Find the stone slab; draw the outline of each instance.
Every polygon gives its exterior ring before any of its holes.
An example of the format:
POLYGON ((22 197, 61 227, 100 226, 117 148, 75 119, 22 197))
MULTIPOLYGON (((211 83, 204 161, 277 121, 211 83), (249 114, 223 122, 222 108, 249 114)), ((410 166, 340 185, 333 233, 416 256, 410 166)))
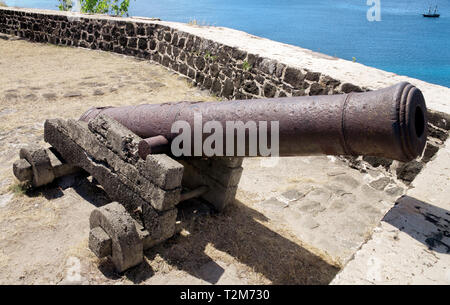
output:
POLYGON ((212 204, 218 211, 222 211, 226 206, 234 201, 237 189, 237 186, 226 187, 200 170, 191 165, 188 161, 180 161, 184 166, 183 185, 191 189, 194 189, 201 186, 206 185, 211 189, 200 197, 212 204))
POLYGON ((164 154, 160 154, 156 155, 147 155, 145 162, 138 162, 137 166, 142 174, 160 187, 165 190, 170 190, 180 188, 181 186, 184 168, 183 169, 183 165, 168 156, 164 154))
MULTIPOLYGON (((48 123, 45 130, 46 141, 55 146, 47 135, 47 129, 52 127, 57 129, 75 142, 82 150, 84 154, 88 154, 91 158, 102 164, 106 167, 110 166, 118 178, 131 190, 139 196, 145 201, 152 204, 154 208, 160 211, 171 209, 178 203, 181 188, 168 191, 163 190, 155 185, 140 174, 138 169, 133 165, 124 161, 100 142, 95 135, 91 133, 84 122, 79 122, 72 120, 64 121, 61 120, 48 123)), ((61 146, 65 142, 61 142, 60 147, 55 147, 62 155, 61 146)), ((64 158, 71 164, 71 159, 64 158)), ((95 174, 85 169, 93 175, 95 174)))
POLYGON ((356 253, 354 257, 336 277, 331 284, 450 284, 450 158, 450 141, 447 141, 444 148, 439 151, 435 159, 428 163, 424 169, 413 182, 413 188, 409 190, 385 216, 373 233, 372 238, 356 253))
POLYGON ((88 123, 89 129, 93 132, 101 136, 101 141, 124 161, 137 167, 140 174, 162 189, 167 191, 176 189, 181 187, 181 182, 183 171, 182 165, 166 155, 162 154, 158 155, 150 155, 145 161, 139 158, 138 153, 138 147, 139 143, 142 139, 113 119, 105 115, 100 115, 88 123))
POLYGON ((121 124, 109 117, 104 115, 100 115, 88 123, 89 129, 94 133, 101 136, 97 138, 106 145, 106 147, 119 156, 122 160, 132 164, 136 163, 139 159, 137 154, 138 144, 142 139, 121 124))
MULTIPOLYGON (((203 174, 209 176, 210 178, 215 180, 225 187, 233 187, 238 185, 242 175, 243 169, 241 166, 231 167, 226 166, 227 163, 220 159, 216 158, 201 158, 197 159, 188 159, 183 161, 188 163, 194 167, 203 174)), ((232 165, 236 165, 240 162, 234 162, 233 160, 234 164, 232 165)))
POLYGON ((90 250, 99 258, 108 257, 106 256, 111 255, 112 251, 112 241, 111 239, 103 229, 99 227, 95 227, 90 230, 89 237, 89 243, 88 245, 90 250))
POLYGON ((53 119, 55 120, 47 120, 45 124, 45 141, 51 144, 64 158, 68 162, 82 168, 91 174, 103 187, 111 199, 122 203, 128 211, 133 211, 141 207, 141 206, 147 202, 144 200, 125 183, 122 180, 118 174, 114 172, 103 163, 94 159, 90 156, 65 133, 65 125, 63 120, 53 119))
POLYGON ((143 246, 136 228, 134 220, 120 203, 116 202, 112 202, 93 211, 90 216, 89 221, 91 230, 100 226, 111 239, 111 259, 117 271, 122 272, 141 263, 143 260, 143 246))
POLYGON ((150 205, 144 205, 142 209, 142 216, 145 227, 144 227, 149 233, 148 237, 143 240, 143 245, 144 249, 150 248, 160 243, 173 236, 175 233, 176 220, 178 212, 177 208, 176 208, 162 212, 158 212, 153 209, 150 205))

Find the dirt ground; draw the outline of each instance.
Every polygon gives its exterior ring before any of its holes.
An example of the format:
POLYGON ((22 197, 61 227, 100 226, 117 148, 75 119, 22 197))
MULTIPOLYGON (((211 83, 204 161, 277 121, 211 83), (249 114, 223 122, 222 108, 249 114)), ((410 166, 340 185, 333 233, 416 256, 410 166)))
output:
POLYGON ((382 175, 378 170, 362 174, 335 158, 324 157, 284 158, 272 169, 261 166, 261 159, 246 159, 236 202, 221 213, 193 218, 178 235, 145 253, 145 263, 122 274, 116 274, 108 260, 98 260, 87 247, 89 228, 88 219, 92 210, 109 202, 107 195, 87 177, 78 175, 59 178, 52 185, 33 191, 22 189, 12 174, 12 164, 18 157, 19 149, 31 144, 47 145, 43 142, 43 122, 49 118, 77 118, 92 106, 122 105, 190 100, 201 101, 216 99, 207 92, 191 86, 186 80, 158 65, 128 57, 103 52, 31 43, 8 36, 0 36, 0 191, 0 284, 133 284, 328 284, 351 256, 368 238, 372 229, 392 205, 403 189, 392 181, 386 180, 398 188, 394 192, 368 186, 382 175))

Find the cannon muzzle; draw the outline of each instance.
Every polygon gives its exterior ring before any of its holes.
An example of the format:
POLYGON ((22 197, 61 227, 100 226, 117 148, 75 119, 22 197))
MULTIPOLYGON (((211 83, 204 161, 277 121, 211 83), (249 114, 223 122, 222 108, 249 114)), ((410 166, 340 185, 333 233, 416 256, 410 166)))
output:
MULTIPOLYGON (((382 157, 407 162, 421 155, 425 147, 427 134, 427 110, 422 92, 409 83, 404 82, 387 88, 370 92, 335 95, 225 101, 221 102, 184 102, 115 107, 91 108, 79 119, 87 122, 101 114, 111 117, 141 137, 147 139, 147 143, 158 143, 158 151, 164 151, 161 147, 161 143, 165 143, 165 138, 169 144, 181 133, 172 131, 173 122, 186 121, 194 132, 196 126, 195 115, 202 117, 202 127, 207 122, 219 122, 223 127, 221 131, 224 139, 231 133, 227 128, 227 122, 243 122, 246 127, 244 156, 255 156, 250 146, 254 135, 251 131, 249 122, 255 122, 258 131, 268 134, 268 145, 275 144, 271 131, 276 129, 271 122, 278 122, 278 151, 280 156, 318 155, 365 155, 382 157), (268 122, 265 129, 261 129, 260 122, 268 122)), ((225 154, 229 145, 234 144, 233 152, 239 152, 238 141, 233 143, 223 140, 221 145, 225 154)), ((204 133, 201 138, 202 145, 210 134, 204 133)), ((259 149, 256 155, 264 155, 259 149)), ((151 154, 151 148, 147 147, 147 151, 151 154)))

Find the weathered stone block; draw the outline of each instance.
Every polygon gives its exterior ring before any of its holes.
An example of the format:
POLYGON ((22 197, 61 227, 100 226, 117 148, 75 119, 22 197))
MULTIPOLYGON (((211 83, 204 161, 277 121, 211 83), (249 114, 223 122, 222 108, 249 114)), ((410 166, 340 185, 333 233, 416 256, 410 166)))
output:
POLYGON ((417 175, 419 174, 423 167, 423 163, 413 160, 413 161, 406 163, 401 164, 396 170, 397 178, 401 179, 406 182, 412 182, 417 175))
POLYGON ((311 71, 307 72, 305 78, 307 79, 305 80, 314 81, 319 81, 321 73, 315 72, 309 72, 311 71))
POLYGON ((143 175, 148 178, 160 187, 165 190, 170 190, 180 188, 184 169, 183 165, 171 158, 164 154, 159 154, 157 155, 148 155, 145 162, 139 162, 138 167, 143 175))
POLYGON ((393 162, 393 160, 388 159, 380 157, 368 156, 364 156, 363 159, 365 161, 372 165, 374 167, 382 166, 386 168, 389 168, 393 162))
POLYGON ((285 71, 284 80, 287 83, 295 88, 300 86, 303 81, 305 77, 305 75, 298 69, 290 67, 287 67, 285 71))
POLYGON ((235 195, 237 190, 237 186, 226 187, 202 171, 188 163, 189 162, 180 161, 185 167, 183 178, 183 185, 189 188, 194 189, 201 186, 209 186, 209 191, 200 197, 212 204, 218 211, 222 211, 228 204, 232 203, 235 199, 235 195))
POLYGON ((268 83, 266 83, 263 88, 264 92, 264 96, 268 98, 271 98, 275 96, 276 92, 276 87, 268 83))
POLYGON ((342 92, 346 93, 355 92, 362 92, 362 89, 359 87, 349 83, 345 83, 341 85, 341 88, 342 92))
POLYGON ((107 256, 112 254, 112 241, 111 239, 103 229, 99 227, 94 227, 96 228, 91 229, 89 235, 89 248, 98 258, 102 258, 107 257, 107 256))
MULTIPOLYGON (((96 209, 91 213, 89 221, 91 230, 99 227, 111 238, 111 259, 118 271, 122 272, 141 263, 143 259, 143 244, 137 231, 135 221, 125 209, 122 205, 116 202, 113 202, 100 208, 96 209)), ((98 251, 99 249, 94 248, 93 251, 98 251)), ((95 242, 92 246, 96 246, 95 242)))
POLYGON ((16 161, 15 161, 13 165, 13 172, 15 176, 18 180, 23 182, 26 181, 31 181, 33 177, 33 172, 32 167, 30 163, 24 159, 20 159, 16 161))
POLYGON ((318 83, 312 83, 310 87, 309 95, 313 96, 314 95, 326 95, 328 93, 328 89, 325 87, 321 87, 323 86, 318 83))
POLYGON ((98 137, 99 141, 103 142, 107 147, 127 162, 134 163, 139 159, 137 155, 138 145, 142 138, 136 135, 127 128, 108 116, 104 115, 99 115, 88 123, 89 130, 96 134, 100 135, 102 137, 98 137))
POLYGON ((217 160, 210 158, 203 158, 201 159, 192 159, 184 160, 184 162, 188 163, 194 167, 204 175, 208 176, 215 180, 225 187, 237 186, 240 180, 243 170, 242 166, 230 167, 226 166, 224 161, 217 160))
POLYGON ((171 237, 175 234, 176 225, 176 221, 178 210, 175 208, 167 211, 161 212, 155 211, 153 207, 147 204, 142 206, 142 217, 144 225, 145 230, 148 231, 148 234, 143 241, 144 250, 154 246, 159 243, 171 237))
POLYGON ((137 208, 144 202, 151 203, 154 208, 161 211, 173 208, 179 202, 180 188, 166 191, 154 184, 142 175, 136 166, 124 161, 117 155, 107 148, 87 127, 83 122, 56 120, 47 120, 45 126, 45 140, 55 147, 61 154, 67 162, 71 163, 84 169, 97 179, 107 192, 113 199, 131 207, 137 208))

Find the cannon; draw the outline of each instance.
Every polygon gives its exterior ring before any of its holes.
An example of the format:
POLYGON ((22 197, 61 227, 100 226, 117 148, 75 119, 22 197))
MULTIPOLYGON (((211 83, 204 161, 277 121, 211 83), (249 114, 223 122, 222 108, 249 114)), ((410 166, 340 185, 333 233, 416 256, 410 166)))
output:
POLYGON ((193 198, 206 202, 220 212, 233 200, 243 171, 242 162, 244 157, 265 156, 267 151, 261 148, 261 142, 276 148, 276 156, 325 155, 366 155, 383 157, 407 162, 421 155, 425 146, 427 134, 427 108, 420 90, 408 83, 401 83, 388 88, 371 92, 326 96, 296 97, 199 103, 185 102, 134 106, 91 108, 77 120, 48 119, 44 124, 44 139, 52 147, 22 149, 19 160, 13 164, 14 175, 21 181, 28 181, 35 187, 42 186, 61 176, 80 171, 88 172, 105 190, 112 202, 93 211, 90 217, 89 247, 99 258, 110 257, 119 273, 139 264, 143 259, 143 251, 168 239, 180 230, 179 203, 193 198), (200 146, 182 144, 182 153, 174 153, 174 144, 183 133, 173 125, 180 121, 191 132, 184 139, 200 146), (215 132, 214 150, 222 152, 215 155, 202 150, 215 132), (204 128, 209 121, 214 128, 204 128), (277 123, 262 126, 261 122, 277 123), (230 121, 232 129, 226 128, 230 121))
MULTIPOLYGON (((227 136, 226 122, 279 122, 279 156, 314 155, 318 154, 333 155, 363 155, 378 156, 405 162, 410 161, 422 153, 426 142, 426 107, 422 93, 415 87, 405 82, 388 88, 370 92, 320 96, 243 100, 204 103, 192 102, 171 103, 118 107, 91 108, 80 119, 87 122, 101 114, 107 115, 121 123, 137 135, 147 140, 140 144, 143 157, 153 147, 158 150, 171 142, 178 134, 172 131, 172 124, 177 121, 187 122, 195 130, 195 114, 199 115, 204 122, 218 121, 223 127, 223 139, 227 136)), ((251 154, 249 147, 251 133, 245 132, 245 148, 240 156, 250 156, 261 155, 259 149, 256 154, 251 154)), ((230 155, 236 155, 238 149, 235 144, 230 155)), ((228 142, 223 141, 223 152, 227 151, 228 142)), ((202 145, 208 134, 203 134, 202 145)), ((195 155, 193 149, 190 155, 195 155)), ((266 133, 271 131, 268 127, 266 133)))

